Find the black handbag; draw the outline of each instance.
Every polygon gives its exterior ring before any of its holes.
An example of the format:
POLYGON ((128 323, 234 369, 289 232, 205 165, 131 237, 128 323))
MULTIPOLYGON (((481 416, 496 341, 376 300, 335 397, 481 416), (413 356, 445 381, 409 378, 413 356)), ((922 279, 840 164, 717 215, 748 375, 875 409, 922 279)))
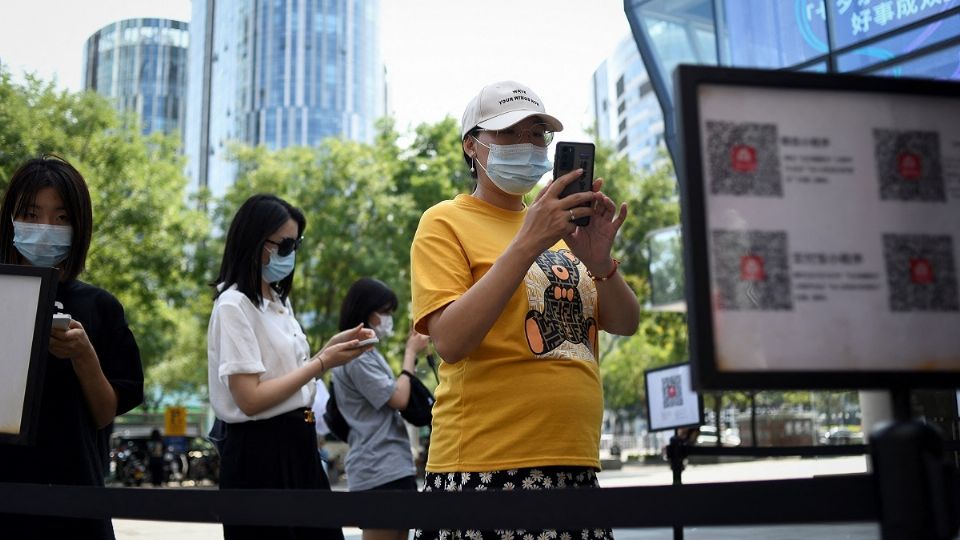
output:
POLYGON ((211 442, 217 450, 218 454, 222 456, 225 446, 227 434, 228 424, 219 418, 215 418, 214 422, 211 427, 210 431, 207 436, 207 440, 211 442))
POLYGON ((406 408, 400 411, 401 415, 406 421, 415 426, 427 426, 431 424, 432 420, 432 409, 435 399, 430 390, 412 373, 406 370, 402 370, 400 375, 406 375, 410 381, 410 396, 406 408))
POLYGON ((348 436, 350 431, 350 427, 337 406, 333 381, 331 378, 329 388, 329 397, 326 403, 323 419, 331 433, 337 438, 344 442, 348 442, 348 436))

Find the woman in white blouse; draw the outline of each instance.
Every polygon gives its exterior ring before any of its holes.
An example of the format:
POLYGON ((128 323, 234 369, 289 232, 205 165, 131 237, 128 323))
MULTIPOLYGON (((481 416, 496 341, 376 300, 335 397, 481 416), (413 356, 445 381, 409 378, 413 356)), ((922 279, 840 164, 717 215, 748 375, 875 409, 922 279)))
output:
MULTIPOLYGON (((226 441, 221 458, 220 487, 226 489, 331 489, 318 457, 312 407, 316 378, 329 369, 347 363, 370 347, 358 347, 359 340, 375 336, 372 330, 358 326, 335 335, 318 353, 311 355, 305 335, 293 314, 288 296, 292 288, 295 257, 306 223, 301 211, 273 195, 256 195, 247 200, 235 215, 228 232, 220 271, 216 281, 216 298, 208 329, 208 376, 211 404, 218 417, 227 423, 226 441)), ((224 525, 224 537, 229 540, 251 538, 310 538, 343 539, 340 529, 272 528, 224 525)))

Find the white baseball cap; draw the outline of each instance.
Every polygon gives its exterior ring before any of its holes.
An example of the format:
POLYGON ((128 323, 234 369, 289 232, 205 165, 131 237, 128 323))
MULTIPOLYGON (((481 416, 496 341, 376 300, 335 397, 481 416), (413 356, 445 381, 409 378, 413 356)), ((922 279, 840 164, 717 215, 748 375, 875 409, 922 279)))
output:
POLYGON ((501 81, 484 87, 467 105, 462 118, 461 139, 465 138, 468 133, 475 128, 490 129, 503 129, 513 125, 531 116, 538 116, 555 132, 562 131, 563 125, 558 119, 546 113, 541 99, 529 87, 514 81, 501 81))

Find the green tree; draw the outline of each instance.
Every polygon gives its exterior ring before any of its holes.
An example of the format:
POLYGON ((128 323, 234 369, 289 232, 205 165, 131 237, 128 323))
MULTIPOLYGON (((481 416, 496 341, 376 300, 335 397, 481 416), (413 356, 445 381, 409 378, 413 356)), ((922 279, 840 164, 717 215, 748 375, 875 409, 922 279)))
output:
POLYGON ((193 325, 194 314, 191 304, 200 286, 191 278, 190 251, 207 233, 207 222, 201 213, 192 210, 186 196, 186 179, 182 173, 184 162, 177 150, 179 143, 175 137, 158 135, 143 138, 134 118, 122 121, 104 98, 92 93, 74 93, 56 89, 53 84, 28 76, 22 84, 14 83, 8 71, 0 70, 0 175, 4 188, 17 165, 41 153, 56 153, 71 162, 80 171, 89 185, 94 211, 94 233, 85 273, 80 278, 113 293, 124 304, 127 318, 139 344, 149 386, 198 388, 205 380, 205 372, 197 369, 205 359, 205 341, 193 325))
MULTIPOLYGON (((670 160, 661 160, 659 166, 647 174, 640 174, 625 156, 617 157, 614 148, 597 140, 596 176, 605 178, 604 191, 616 201, 627 201, 629 214, 614 245, 614 253, 621 261, 621 272, 643 303, 649 300, 651 287, 646 239, 649 232, 679 223, 679 209, 676 192, 676 181, 670 160)), ((684 314, 642 310, 638 333, 628 337, 604 336, 601 370, 603 378, 606 406, 630 416, 641 413, 644 399, 644 370, 686 360, 687 356, 686 324, 684 314)))
MULTIPOLYGON (((390 360, 399 362, 409 326, 410 275, 409 266, 410 245, 422 212, 439 201, 451 198, 470 182, 462 162, 456 121, 448 118, 437 123, 418 126, 408 147, 399 147, 400 136, 390 119, 382 120, 373 145, 334 138, 325 139, 317 148, 294 147, 273 151, 260 147, 233 147, 233 154, 240 171, 238 179, 218 205, 215 217, 219 230, 226 231, 234 213, 241 203, 254 193, 274 193, 300 208, 308 219, 304 242, 298 254, 293 301, 298 317, 315 349, 336 332, 341 302, 348 288, 356 279, 367 276, 381 279, 395 290, 400 300, 395 318, 398 322, 395 336, 385 344, 390 360)), ((212 250, 217 251, 223 242, 221 237, 211 242, 212 250)), ((211 280, 219 263, 212 265, 211 280)))

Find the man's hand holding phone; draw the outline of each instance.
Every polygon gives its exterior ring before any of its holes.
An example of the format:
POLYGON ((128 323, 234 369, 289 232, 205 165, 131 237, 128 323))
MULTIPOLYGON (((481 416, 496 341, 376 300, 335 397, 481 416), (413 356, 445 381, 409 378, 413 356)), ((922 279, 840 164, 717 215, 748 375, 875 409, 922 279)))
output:
POLYGON ((575 193, 563 199, 559 195, 565 187, 579 178, 582 172, 578 169, 556 179, 538 193, 534 200, 529 206, 523 225, 515 238, 516 247, 522 250, 526 258, 535 258, 562 238, 574 232, 577 228, 574 219, 593 215, 592 203, 599 195, 592 192, 575 193))
MULTIPOLYGON (((561 200, 573 194, 594 191, 594 174, 595 146, 591 143, 566 142, 562 141, 557 143, 554 159, 554 179, 558 178, 578 169, 583 172, 576 179, 566 184, 559 196, 561 200)), ((586 227, 590 222, 590 216, 578 211, 571 215, 571 219, 578 227, 586 227)), ((592 201, 578 205, 580 207, 590 207, 592 201)))

